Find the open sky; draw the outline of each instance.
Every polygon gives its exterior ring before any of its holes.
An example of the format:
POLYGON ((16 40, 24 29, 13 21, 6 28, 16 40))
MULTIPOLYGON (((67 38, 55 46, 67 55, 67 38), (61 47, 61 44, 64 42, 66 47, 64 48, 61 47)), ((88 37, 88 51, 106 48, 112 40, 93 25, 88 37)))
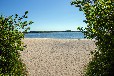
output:
POLYGON ((29 11, 28 15, 28 19, 26 20, 32 20, 34 22, 31 26, 30 24, 31 30, 32 31, 61 31, 69 30, 76 31, 77 29, 77 27, 82 26, 80 27, 85 27, 86 25, 83 21, 85 18, 85 16, 82 11, 81 13, 76 7, 70 5, 71 0, 0 0, 0 14, 7 16, 18 14, 20 16, 24 15, 25 10, 26 11, 29 11))

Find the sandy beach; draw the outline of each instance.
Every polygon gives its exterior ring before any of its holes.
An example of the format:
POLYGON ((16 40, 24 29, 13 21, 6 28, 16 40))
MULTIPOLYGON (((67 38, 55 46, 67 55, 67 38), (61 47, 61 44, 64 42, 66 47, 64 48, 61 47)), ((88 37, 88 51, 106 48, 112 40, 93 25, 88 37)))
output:
POLYGON ((83 76, 83 70, 84 68, 90 60, 91 56, 90 55, 90 51, 94 50, 95 48, 94 40, 80 39, 81 40, 75 39, 57 39, 41 38, 26 38, 23 40, 27 47, 24 51, 21 52, 21 58, 22 58, 24 63, 26 64, 29 76, 83 76))

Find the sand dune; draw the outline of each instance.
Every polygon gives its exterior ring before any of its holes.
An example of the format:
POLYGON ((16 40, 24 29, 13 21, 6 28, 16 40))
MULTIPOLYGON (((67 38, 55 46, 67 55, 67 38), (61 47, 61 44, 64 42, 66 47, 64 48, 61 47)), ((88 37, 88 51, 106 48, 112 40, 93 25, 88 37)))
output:
POLYGON ((90 60, 91 56, 90 55, 90 51, 91 51, 95 49, 95 45, 93 40, 91 41, 92 40, 83 39, 79 40, 75 39, 49 39, 43 38, 45 39, 35 38, 27 38, 23 40, 27 47, 22 53, 21 51, 21 56, 25 64, 26 64, 29 76, 82 76, 83 70, 84 68, 90 60))

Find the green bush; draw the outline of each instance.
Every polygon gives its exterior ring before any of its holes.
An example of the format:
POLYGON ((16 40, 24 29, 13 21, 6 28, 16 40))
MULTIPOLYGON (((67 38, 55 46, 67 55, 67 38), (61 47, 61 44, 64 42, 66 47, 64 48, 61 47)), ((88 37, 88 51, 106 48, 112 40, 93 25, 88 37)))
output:
POLYGON ((86 19, 86 20, 83 21, 88 24, 86 28, 77 28, 82 31, 88 39, 95 39, 96 41, 96 45, 97 47, 95 51, 91 52, 92 56, 93 54, 94 56, 90 62, 89 63, 85 71, 85 76, 114 76, 114 2, 111 0, 75 0, 74 2, 73 0, 71 4, 77 6, 75 7, 79 7, 80 11, 83 11, 85 15, 86 19))
POLYGON ((22 76, 27 75, 26 67, 24 63, 22 63, 22 59, 21 61, 19 52, 20 51, 24 49, 24 45, 22 41, 20 40, 24 38, 24 33, 23 35, 22 30, 23 28, 26 32, 29 28, 26 26, 31 24, 33 23, 32 21, 28 22, 26 21, 22 21, 23 18, 27 18, 26 13, 27 15, 28 11, 27 12, 26 10, 25 15, 21 16, 23 17, 18 17, 18 16, 16 13, 15 16, 11 15, 13 16, 6 17, 0 16, 0 76, 22 76))

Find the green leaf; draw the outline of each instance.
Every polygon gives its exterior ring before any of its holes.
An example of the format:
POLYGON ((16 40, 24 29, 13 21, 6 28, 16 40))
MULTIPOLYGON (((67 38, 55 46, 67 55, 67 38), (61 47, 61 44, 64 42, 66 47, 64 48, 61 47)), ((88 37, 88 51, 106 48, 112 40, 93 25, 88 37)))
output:
POLYGON ((25 15, 28 14, 28 10, 27 12, 26 10, 25 15))

